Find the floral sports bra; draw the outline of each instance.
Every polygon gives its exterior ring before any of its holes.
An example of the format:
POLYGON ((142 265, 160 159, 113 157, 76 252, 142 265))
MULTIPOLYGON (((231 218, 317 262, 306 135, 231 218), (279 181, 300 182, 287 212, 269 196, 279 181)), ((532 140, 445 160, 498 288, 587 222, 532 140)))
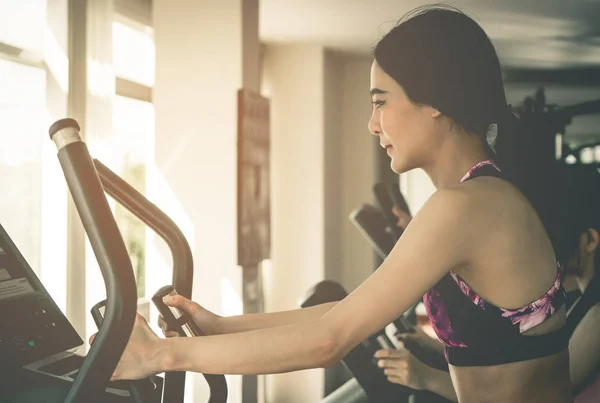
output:
MULTIPOLYGON (((488 366, 528 360, 556 354, 568 347, 568 336, 563 328, 543 335, 527 336, 521 334, 543 322, 557 312, 565 302, 565 293, 561 283, 560 272, 557 267, 556 279, 550 289, 537 300, 518 309, 508 309, 500 308, 486 301, 475 292, 470 287, 459 275, 450 270, 423 298, 430 322, 438 337, 445 344, 445 355, 448 363, 455 366, 488 366)), ((462 179, 461 183, 480 176, 489 176, 502 177, 500 169, 489 159, 481 162, 472 168, 462 179)))

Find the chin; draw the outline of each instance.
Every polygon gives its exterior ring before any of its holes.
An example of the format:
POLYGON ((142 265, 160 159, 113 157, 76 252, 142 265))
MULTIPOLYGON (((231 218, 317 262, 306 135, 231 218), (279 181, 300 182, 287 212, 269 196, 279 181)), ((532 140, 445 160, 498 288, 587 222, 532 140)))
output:
POLYGON ((409 165, 404 162, 397 160, 399 159, 392 158, 390 164, 390 168, 397 174, 401 174, 409 171, 413 169, 415 167, 410 167, 409 165))

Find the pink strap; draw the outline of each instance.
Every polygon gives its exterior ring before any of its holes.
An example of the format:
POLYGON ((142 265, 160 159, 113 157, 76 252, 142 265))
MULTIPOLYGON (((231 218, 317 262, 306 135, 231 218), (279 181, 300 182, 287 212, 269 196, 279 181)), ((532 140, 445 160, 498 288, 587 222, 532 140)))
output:
POLYGON ((480 162, 471 168, 463 177, 460 182, 461 183, 467 180, 472 176, 475 171, 483 166, 487 165, 491 165, 495 167, 498 171, 500 171, 499 167, 495 164, 493 160, 489 159, 491 160, 485 160, 480 162))

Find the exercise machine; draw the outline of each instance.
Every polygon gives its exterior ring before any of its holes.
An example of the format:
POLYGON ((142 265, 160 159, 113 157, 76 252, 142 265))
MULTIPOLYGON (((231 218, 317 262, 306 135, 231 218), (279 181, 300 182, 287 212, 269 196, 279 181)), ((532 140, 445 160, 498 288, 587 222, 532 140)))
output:
MULTIPOLYGON (((46 290, 4 229, 0 225, 0 315, 3 325, 0 330, 0 402, 65 402, 69 403, 90 402, 150 402, 181 403, 184 398, 185 372, 166 373, 164 379, 152 376, 149 396, 132 395, 132 382, 126 381, 111 382, 110 378, 128 342, 134 323, 137 302, 135 282, 131 262, 107 200, 105 192, 139 218, 165 240, 173 256, 173 288, 182 295, 190 299, 193 279, 193 262, 190 248, 181 231, 168 216, 97 160, 93 160, 80 136, 78 123, 71 119, 62 119, 50 127, 50 136, 57 146, 59 159, 69 188, 103 276, 107 294, 99 331, 86 357, 71 353, 84 343, 46 290)), ((210 403, 224 403, 227 399, 227 385, 223 375, 203 375, 210 386, 210 403)), ((174 311, 175 323, 181 335, 186 336, 183 326, 189 318, 174 311)))

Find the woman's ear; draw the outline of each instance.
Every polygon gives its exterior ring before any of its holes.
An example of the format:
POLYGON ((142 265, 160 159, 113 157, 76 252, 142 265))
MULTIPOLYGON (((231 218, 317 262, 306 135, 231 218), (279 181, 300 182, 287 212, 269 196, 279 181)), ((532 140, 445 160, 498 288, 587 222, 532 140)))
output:
POLYGON ((588 253, 592 253, 597 249, 599 244, 600 244, 600 235, 598 231, 596 229, 592 228, 588 228, 586 231, 586 235, 585 250, 588 253))

